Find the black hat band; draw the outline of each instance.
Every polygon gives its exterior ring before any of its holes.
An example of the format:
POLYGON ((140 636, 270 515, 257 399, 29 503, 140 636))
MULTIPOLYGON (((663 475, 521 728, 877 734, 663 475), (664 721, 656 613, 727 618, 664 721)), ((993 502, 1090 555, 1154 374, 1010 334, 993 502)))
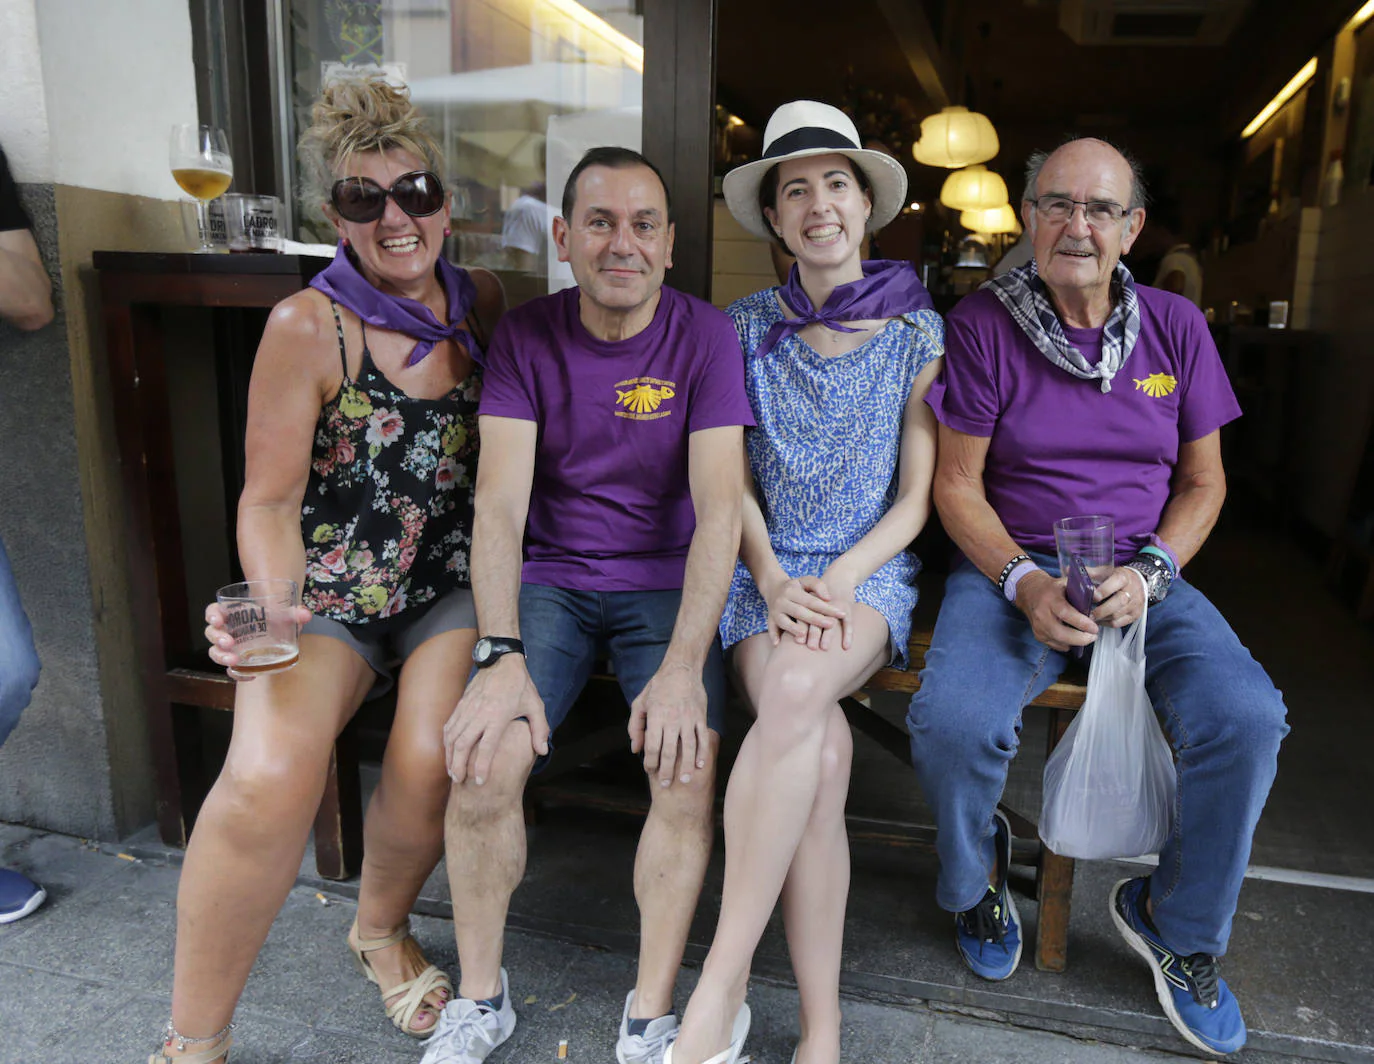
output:
POLYGON ((802 127, 777 138, 771 143, 763 154, 763 159, 773 158, 801 151, 822 148, 841 150, 861 150, 859 145, 850 140, 840 132, 823 127, 802 127))

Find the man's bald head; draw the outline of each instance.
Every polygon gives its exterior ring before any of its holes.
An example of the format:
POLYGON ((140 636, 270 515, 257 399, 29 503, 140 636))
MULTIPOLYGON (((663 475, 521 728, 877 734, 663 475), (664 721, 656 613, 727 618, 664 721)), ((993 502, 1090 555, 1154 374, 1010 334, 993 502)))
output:
POLYGON ((1122 173, 1130 188, 1129 202, 1123 204, 1131 210, 1146 207, 1147 196, 1142 169, 1137 161, 1126 152, 1107 141, 1095 138, 1074 137, 1069 139, 1053 152, 1036 151, 1029 156, 1026 167, 1024 200, 1033 201, 1038 197, 1041 172, 1050 160, 1067 161, 1060 153, 1067 153, 1068 160, 1085 162, 1089 165, 1111 165, 1112 159, 1123 168, 1122 173))

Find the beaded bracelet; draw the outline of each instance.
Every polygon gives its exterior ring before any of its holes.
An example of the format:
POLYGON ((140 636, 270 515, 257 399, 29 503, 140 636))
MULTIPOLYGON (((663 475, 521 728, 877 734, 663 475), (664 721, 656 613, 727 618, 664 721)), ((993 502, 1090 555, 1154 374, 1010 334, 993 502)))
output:
POLYGON ((1008 561, 1001 572, 996 582, 999 592, 1005 594, 1005 589, 1006 583, 1011 574, 1016 567, 1024 562, 1031 561, 1030 557, 1023 553, 1019 553, 1008 561))

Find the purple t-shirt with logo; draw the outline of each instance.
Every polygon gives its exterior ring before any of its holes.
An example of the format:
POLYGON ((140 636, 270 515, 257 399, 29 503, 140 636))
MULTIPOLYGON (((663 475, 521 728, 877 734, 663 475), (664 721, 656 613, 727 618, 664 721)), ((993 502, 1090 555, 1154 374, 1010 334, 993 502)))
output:
MULTIPOLYGON (((1024 548, 1054 554, 1053 522, 1065 516, 1102 513, 1114 518, 1118 562, 1139 550, 1157 528, 1170 492, 1170 481, 1182 443, 1198 440, 1239 416, 1241 412, 1201 312, 1182 296, 1137 284, 1141 326, 1138 342, 1106 395, 1099 380, 1081 380, 1051 363, 1021 330, 993 292, 981 290, 964 298, 947 317, 944 375, 932 387, 926 399, 940 423, 965 434, 990 438, 983 479, 986 496, 1013 539, 1024 548)), ((1065 329, 1070 340, 1092 364, 1100 358, 1102 329, 1065 329)))
POLYGON ((681 589, 695 521, 688 475, 688 439, 691 432, 718 427, 755 425, 744 386, 744 361, 736 332, 728 316, 708 303, 665 286, 650 326, 624 341, 604 342, 590 335, 579 318, 579 288, 569 288, 511 309, 499 323, 487 352, 479 414, 535 421, 539 430, 524 550, 524 582, 589 591, 681 589))

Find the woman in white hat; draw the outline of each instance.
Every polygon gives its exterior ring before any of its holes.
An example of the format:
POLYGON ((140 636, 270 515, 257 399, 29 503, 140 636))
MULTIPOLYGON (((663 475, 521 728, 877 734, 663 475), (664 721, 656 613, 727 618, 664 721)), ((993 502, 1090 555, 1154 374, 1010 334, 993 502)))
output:
POLYGON ((943 325, 910 263, 860 261, 863 236, 892 220, 905 201, 906 174, 895 158, 861 147, 853 122, 831 105, 799 100, 777 109, 767 125, 763 158, 730 171, 723 182, 726 201, 735 218, 753 234, 783 243, 797 259, 786 284, 743 299, 728 308, 745 349, 747 386, 758 426, 745 436, 755 491, 746 498, 741 554, 720 626, 756 717, 730 775, 725 808, 726 866, 720 925, 666 1064, 736 1064, 750 1023, 745 994, 754 951, 781 894, 788 943, 800 994, 800 1038, 793 1064, 837 1064, 840 1052, 839 971, 850 867, 844 815, 853 742, 838 699, 859 688, 882 665, 905 665, 919 562, 905 550, 928 518, 935 453, 935 420, 922 400, 939 370, 943 325))

